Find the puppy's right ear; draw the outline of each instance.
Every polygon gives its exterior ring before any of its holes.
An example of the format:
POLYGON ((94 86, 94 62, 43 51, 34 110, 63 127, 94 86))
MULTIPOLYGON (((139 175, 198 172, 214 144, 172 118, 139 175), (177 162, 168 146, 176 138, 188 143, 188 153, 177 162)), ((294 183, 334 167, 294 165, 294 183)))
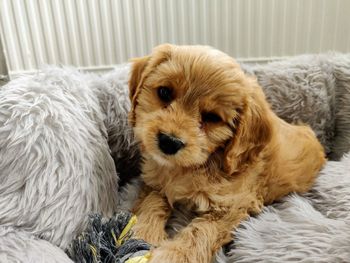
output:
POLYGON ((147 65, 148 62, 150 58, 150 56, 144 56, 146 57, 135 58, 130 61, 132 62, 131 75, 129 81, 129 96, 133 104, 134 95, 135 96, 139 87, 139 84, 141 84, 142 74, 147 65))
POLYGON ((135 114, 135 109, 137 105, 137 98, 141 90, 141 88, 146 77, 154 68, 163 62, 169 59, 174 45, 168 44, 163 44, 154 48, 152 54, 148 56, 132 59, 133 66, 132 64, 131 74, 129 82, 129 95, 131 102, 131 109, 129 115, 129 120, 134 127, 136 119, 135 114))
POLYGON ((224 169, 228 174, 232 174, 240 169, 244 169, 257 159, 259 155, 269 143, 273 135, 273 121, 271 117, 271 111, 260 86, 255 81, 251 82, 243 88, 247 91, 248 96, 245 100, 245 104, 241 110, 237 119, 237 124, 235 128, 235 134, 231 141, 227 144, 224 155, 224 169))
POLYGON ((135 58, 130 61, 132 62, 131 75, 129 81, 129 96, 131 103, 131 109, 129 115, 129 121, 130 121, 132 125, 134 125, 135 119, 135 115, 134 111, 136 106, 136 100, 139 92, 144 78, 143 73, 149 61, 151 56, 147 56, 139 58, 135 58))

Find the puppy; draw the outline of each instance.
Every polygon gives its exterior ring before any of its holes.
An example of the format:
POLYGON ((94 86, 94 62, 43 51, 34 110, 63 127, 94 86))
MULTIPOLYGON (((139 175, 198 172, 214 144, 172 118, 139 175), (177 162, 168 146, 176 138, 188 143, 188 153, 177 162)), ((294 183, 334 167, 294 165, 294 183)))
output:
POLYGON ((244 75, 238 64, 228 55, 208 47, 198 46, 177 46, 166 44, 155 48, 152 55, 134 60, 129 84, 132 106, 129 117, 140 145, 143 158, 142 174, 144 186, 134 210, 138 218, 138 223, 135 227, 135 237, 141 238, 158 247, 153 250, 150 262, 162 263, 189 262, 209 263, 217 250, 232 239, 230 231, 251 214, 256 214, 260 212, 264 204, 268 204, 292 192, 304 192, 309 189, 325 160, 322 147, 309 127, 288 124, 273 113, 265 99, 263 92, 255 80, 244 75), (198 216, 172 239, 168 239, 165 226, 174 203, 180 203, 195 211, 198 216))

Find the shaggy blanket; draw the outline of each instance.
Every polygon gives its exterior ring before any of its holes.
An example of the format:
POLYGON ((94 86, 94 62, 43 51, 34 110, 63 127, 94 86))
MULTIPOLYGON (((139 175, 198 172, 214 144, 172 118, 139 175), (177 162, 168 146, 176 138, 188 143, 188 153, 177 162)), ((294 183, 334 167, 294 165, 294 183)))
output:
POLYGON ((263 213, 242 223, 240 227, 233 233, 236 238, 233 244, 226 248, 227 256, 221 254, 218 258, 217 262, 238 262, 242 263, 251 262, 344 262, 350 262, 350 153, 339 162, 329 161, 320 174, 312 190, 303 196, 291 195, 277 203, 264 209, 263 213))
MULTIPOLYGON (((49 68, 32 76, 25 76, 11 81, 0 89, 0 262, 72 262, 63 252, 76 236, 84 230, 87 224, 89 213, 95 212, 107 217, 112 215, 118 208, 118 186, 123 183, 123 178, 130 178, 133 173, 138 174, 139 158, 137 148, 127 122, 127 116, 130 106, 127 89, 116 76, 122 72, 115 74, 111 78, 107 75, 102 78, 91 74, 84 74, 74 69, 49 68)), ((125 72, 123 79, 127 79, 127 72, 125 72)))
MULTIPOLYGON (((129 107, 127 83, 129 68, 126 64, 101 77, 81 73, 71 69, 49 69, 35 76, 25 77, 12 81, 0 89, 0 262, 72 262, 63 252, 72 238, 84 229, 88 212, 100 212, 107 216, 115 210, 130 207, 137 193, 138 182, 128 184, 118 191, 117 178, 123 176, 123 184, 139 172, 138 163, 139 157, 127 124, 127 112, 129 107)), ((215 262, 350 262, 350 237, 349 226, 350 154, 339 161, 329 161, 320 174, 312 191, 302 196, 292 195, 271 206, 265 208, 263 213, 242 223, 234 232, 235 240, 218 253, 215 262)), ((256 76, 275 112, 286 121, 308 123, 313 129, 325 148, 330 160, 339 160, 350 148, 350 55, 327 54, 318 56, 301 56, 290 60, 261 65, 242 65, 246 72, 256 76)), ((192 215, 179 207, 169 222, 168 231, 174 233, 187 223, 192 215)))

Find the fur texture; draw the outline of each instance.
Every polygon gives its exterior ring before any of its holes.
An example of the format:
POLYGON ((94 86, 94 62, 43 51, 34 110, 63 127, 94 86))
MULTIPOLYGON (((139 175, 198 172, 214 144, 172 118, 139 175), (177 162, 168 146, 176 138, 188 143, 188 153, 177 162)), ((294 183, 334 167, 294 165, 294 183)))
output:
MULTIPOLYGON (((265 207, 260 215, 250 218, 242 223, 233 234, 235 238, 234 243, 230 244, 219 251, 213 263, 223 263, 278 262, 347 262, 350 257, 350 223, 349 219, 350 203, 349 193, 350 189, 350 153, 338 161, 328 161, 316 180, 314 185, 310 191, 303 195, 291 195, 270 206, 265 207)), ((167 232, 171 238, 187 225, 195 215, 183 206, 176 206, 167 224, 167 232)), ((132 199, 135 189, 124 192, 124 198, 129 195, 132 199)))
POLYGON ((317 55, 307 55, 299 56, 286 60, 274 62, 264 65, 242 65, 243 69, 249 74, 255 76, 264 90, 266 97, 275 113, 280 117, 288 122, 295 123, 307 123, 314 131, 325 149, 328 158, 332 160, 339 160, 350 148, 350 104, 348 103, 350 100, 350 55, 334 53, 317 55))
POLYGON ((302 196, 292 195, 286 198, 279 203, 265 208, 262 214, 243 223, 234 234, 237 238, 234 244, 227 248, 228 253, 227 257, 223 256, 217 258, 217 262, 238 262, 242 263, 257 262, 348 262, 350 258, 350 200, 349 196, 350 180, 350 155, 346 155, 340 162, 329 161, 318 177, 312 190, 302 196))
MULTIPOLYGON (((300 262, 298 260, 322 262, 344 262, 349 258, 348 233, 348 222, 343 226, 337 222, 347 221, 350 202, 347 197, 349 192, 349 158, 341 162, 328 162, 310 193, 303 198, 295 194, 292 200, 288 197, 275 206, 266 207, 261 215, 246 222, 250 226, 238 228, 236 243, 241 244, 236 252, 234 246, 230 246, 225 249, 231 256, 218 253, 217 262, 253 262, 252 257, 262 262, 280 262, 279 257, 290 255, 289 261, 300 262), (300 215, 297 204, 302 204, 302 214, 307 215, 313 214, 314 221, 300 215), (283 233, 274 229, 280 226, 276 222, 276 218, 283 226, 283 233), (286 210, 281 206, 284 202, 290 209, 286 210), (299 229, 305 234, 305 238, 301 239, 299 229), (283 248, 291 246, 287 253, 283 248), (325 221, 329 214, 332 220, 325 221), (314 208, 310 212, 310 202, 314 208), (239 253, 239 258, 235 257, 235 253, 239 253), (326 242, 319 238, 325 237, 326 242), (267 223, 266 217, 271 218, 267 223), (332 231, 337 227, 339 231, 332 231), (341 243, 342 239, 348 243, 341 243), (318 216, 320 212, 323 217, 318 216)), ((246 71, 256 75, 271 105, 278 115, 284 119, 296 121, 301 120, 311 126, 328 152, 328 158, 337 158, 350 149, 350 110, 348 102, 350 98, 350 55, 339 54, 297 56, 293 59, 261 65, 241 65, 246 71), (321 91, 318 96, 309 97, 315 88, 321 91), (295 104, 293 98, 298 98, 295 104), (304 89, 297 89, 302 85, 304 89)), ((99 86, 99 90, 93 91, 100 99, 99 116, 103 115, 104 122, 101 126, 105 125, 109 135, 120 139, 110 140, 111 153, 126 177, 136 174, 129 172, 128 167, 133 167, 133 163, 137 162, 138 154, 131 137, 127 132, 126 121, 130 105, 128 98, 128 75, 130 70, 129 65, 125 65, 104 76, 100 77, 85 74, 69 69, 47 69, 38 76, 24 77, 16 82, 12 81, 8 84, 15 95, 9 106, 0 104, 0 123, 11 122, 12 115, 2 113, 17 105, 18 110, 17 96, 22 97, 16 90, 23 86, 28 88, 32 85, 51 88, 53 83, 57 89, 61 86, 68 91, 76 85, 88 87, 99 86), (137 156, 130 161, 125 155, 137 156), (115 116, 121 116, 116 121, 115 116), (126 161, 126 165, 121 164, 126 161)), ((0 262, 54 262, 70 262, 61 249, 51 243, 21 230, 24 225, 15 228, 0 226, 0 262)), ((130 208, 137 195, 139 182, 122 187, 117 201, 122 209, 130 208)), ((175 211, 168 226, 170 236, 183 227, 193 215, 182 207, 175 211)), ((11 173, 13 182, 18 181, 21 185, 27 173, 11 173)), ((29 158, 21 158, 20 162, 15 161, 12 166, 24 166, 29 164, 29 158)), ((3 86, 0 90, 0 100, 3 104, 5 100, 3 86)), ((7 137, 0 133, 0 144, 5 145, 7 137)), ((71 198, 72 203, 65 203, 65 207, 69 207, 77 201, 71 198)), ((63 214, 54 220, 65 220, 63 214)), ((7 196, 0 192, 0 200, 7 196)), ((33 166, 40 165, 40 161, 33 164, 33 166)), ((4 175, 0 169, 1 181, 4 175)), ((12 94, 8 88, 6 94, 12 94)), ((72 185, 67 192, 71 193, 72 185)), ((51 184, 56 181, 47 180, 51 184)), ((27 100, 33 100, 28 95, 27 100)), ((12 153, 9 158, 15 158, 12 153)), ((21 142, 26 143, 23 137, 21 142)), ((33 225, 35 220, 29 222, 33 225)), ((4 149, 0 147, 2 154, 4 149)))
POLYGON ((262 90, 255 80, 244 75, 239 66, 234 60, 222 52, 204 46, 175 46, 166 44, 156 47, 151 55, 134 61, 130 82, 130 97, 132 101, 130 120, 134 126, 135 136, 140 144, 143 158, 142 177, 145 185, 134 210, 138 217, 138 223, 134 228, 135 236, 160 246, 153 251, 150 262, 183 262, 211 262, 213 254, 223 245, 231 240, 230 230, 250 215, 259 213, 264 204, 269 204, 292 192, 304 192, 308 190, 325 161, 323 149, 310 128, 303 125, 291 125, 276 116, 266 101, 262 90), (196 217, 172 239, 168 239, 165 226, 175 203, 180 203, 197 213, 196 217))
POLYGON ((66 254, 63 250, 48 241, 42 239, 34 236, 27 232, 18 229, 14 229, 10 227, 0 227, 0 262, 5 263, 20 263, 24 262, 33 263, 44 263, 48 262, 53 263, 74 263, 66 254))
MULTIPOLYGON (((25 76, 12 81, 0 89, 0 226, 1 230, 0 247, 4 246, 10 234, 2 229, 10 229, 14 241, 15 229, 20 230, 23 235, 41 238, 61 248, 65 249, 72 239, 85 228, 88 213, 97 212, 110 217, 117 209, 118 179, 114 162, 125 161, 123 154, 128 153, 130 159, 122 164, 127 167, 134 166, 126 176, 132 176, 132 170, 136 171, 139 160, 135 143, 128 128, 127 115, 129 108, 128 92, 113 74, 108 75, 103 78, 81 73, 75 70, 52 68, 32 76, 25 76)), ((17 255, 23 256, 23 260, 27 259, 25 253, 17 255)))

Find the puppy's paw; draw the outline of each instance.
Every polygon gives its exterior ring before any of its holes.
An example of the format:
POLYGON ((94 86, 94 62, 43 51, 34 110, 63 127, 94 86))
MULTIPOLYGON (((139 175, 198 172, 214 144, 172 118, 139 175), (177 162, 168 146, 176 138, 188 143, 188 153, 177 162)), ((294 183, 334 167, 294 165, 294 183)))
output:
POLYGON ((161 229, 149 229, 149 226, 145 225, 136 225, 133 230, 133 238, 137 239, 141 239, 156 247, 158 246, 168 238, 166 233, 165 230, 161 229))
POLYGON ((188 257, 188 256, 185 251, 186 251, 186 247, 178 248, 177 248, 173 246, 165 246, 167 245, 154 249, 151 253, 151 258, 149 262, 150 263, 189 263, 191 262, 188 257))

